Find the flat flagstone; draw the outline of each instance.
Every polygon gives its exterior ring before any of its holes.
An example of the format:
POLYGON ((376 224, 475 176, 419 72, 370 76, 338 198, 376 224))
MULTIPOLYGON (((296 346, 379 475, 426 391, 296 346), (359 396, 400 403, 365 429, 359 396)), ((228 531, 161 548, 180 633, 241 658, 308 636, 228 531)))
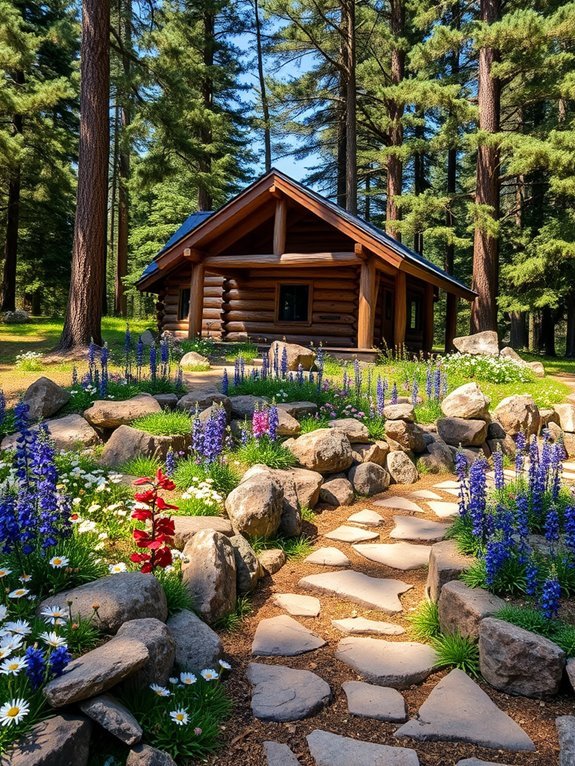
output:
POLYGON ((252 645, 251 653, 255 656, 296 656, 319 648, 325 645, 325 641, 314 634, 306 627, 287 615, 281 615, 277 617, 262 619, 256 629, 252 645))
POLYGON ((438 541, 443 539, 449 526, 448 524, 407 516, 394 516, 395 526, 390 533, 390 537, 394 539, 407 540, 438 541))
POLYGON ((367 766, 419 766, 419 760, 415 750, 407 748, 395 747, 366 742, 320 730, 314 730, 306 737, 310 751, 316 766, 367 766))
POLYGON ((348 557, 341 551, 338 548, 332 546, 322 547, 312 552, 303 562, 313 564, 324 566, 337 566, 348 567, 351 563, 348 557))
POLYGON ((354 527, 343 525, 324 535, 326 538, 342 542, 354 543, 379 538, 379 533, 354 527))
POLYGON ((568 461, 563 463, 563 468, 567 470, 571 470, 575 471, 575 462, 568 461))
POLYGON ((317 675, 311 671, 295 669, 282 665, 269 665, 257 663, 249 663, 246 674, 252 688, 252 711, 255 717, 261 720, 283 722, 299 720, 316 713, 328 703, 331 697, 331 691, 329 685, 317 675))
POLYGON ((397 510, 401 510, 424 513, 424 509, 417 504, 407 498, 398 496, 375 501, 374 505, 381 507, 389 508, 397 510))
POLYGON ((459 493, 459 489, 446 489, 441 491, 454 496, 459 497, 460 491, 459 493))
POLYGON ((332 572, 306 576, 298 582, 299 587, 335 595, 354 602, 363 604, 390 614, 401 612, 403 608, 398 596, 414 587, 398 579, 372 577, 353 570, 342 570, 336 572, 332 572))
POLYGON ((376 512, 368 509, 364 509, 349 516, 348 521, 359 524, 363 524, 367 526, 381 526, 384 522, 383 516, 376 512))
POLYGON ((434 650, 428 645, 415 642, 390 642, 383 639, 358 637, 347 637, 339 641, 335 654, 336 658, 351 667, 368 680, 380 685, 401 689, 423 682, 433 671, 437 656, 434 650))
POLYGON ((266 758, 266 762, 267 766, 299 766, 300 762, 291 750, 288 745, 273 741, 264 741, 263 745, 266 758))
POLYGON ((535 745, 523 729, 511 718, 496 706, 490 698, 472 679, 459 669, 454 669, 437 684, 420 708, 417 718, 410 720, 395 732, 395 737, 406 737, 423 741, 436 741, 440 740, 470 743, 489 748, 516 751, 535 751, 535 745))
POLYGON ((458 761, 454 766, 508 766, 499 762, 486 761, 474 758, 469 758, 458 761))
POLYGON ((438 489, 459 489, 459 482, 455 480, 448 480, 435 484, 434 487, 438 489))
POLYGON ((286 594, 274 594, 272 599, 276 605, 288 612, 288 614, 295 616, 300 616, 315 617, 319 615, 320 611, 320 601, 316 597, 299 594, 290 593, 286 594))
POLYGON ((429 501, 428 504, 431 510, 440 518, 446 518, 456 516, 459 514, 459 503, 442 501, 429 501))
POLYGON ((332 626, 344 633, 350 635, 400 635, 405 633, 405 629, 398 625, 391 623, 359 617, 347 618, 332 620, 332 626))
POLYGON ((393 688, 378 686, 359 681, 348 681, 342 684, 342 689, 346 695, 349 713, 362 717, 372 718, 376 720, 394 722, 403 722, 407 720, 407 707, 404 699, 400 692, 393 688))
POLYGON ((409 494, 409 498, 428 500, 441 500, 441 495, 435 492, 425 489, 417 490, 409 494))
POLYGON ((404 571, 427 566, 429 561, 431 546, 413 544, 401 542, 392 544, 357 544, 352 546, 355 551, 369 560, 397 569, 404 570, 404 571))

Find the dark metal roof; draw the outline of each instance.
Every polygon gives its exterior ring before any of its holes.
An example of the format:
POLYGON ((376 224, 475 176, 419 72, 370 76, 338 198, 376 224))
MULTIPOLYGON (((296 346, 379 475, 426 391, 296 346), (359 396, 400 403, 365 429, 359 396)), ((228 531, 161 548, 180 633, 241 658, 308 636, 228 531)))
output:
POLYGON ((200 211, 191 214, 177 230, 172 235, 157 255, 156 258, 190 233, 194 229, 202 223, 208 218, 213 215, 213 211, 200 211))

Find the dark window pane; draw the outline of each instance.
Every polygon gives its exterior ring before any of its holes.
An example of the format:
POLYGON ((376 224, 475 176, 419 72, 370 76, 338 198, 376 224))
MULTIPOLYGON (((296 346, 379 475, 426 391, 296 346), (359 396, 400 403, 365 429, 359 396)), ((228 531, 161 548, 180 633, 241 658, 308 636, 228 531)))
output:
POLYGON ((282 284, 279 289, 279 301, 278 320, 281 322, 308 322, 309 293, 309 285, 290 285, 282 284))
POLYGON ((178 318, 180 320, 184 320, 188 319, 190 306, 190 288, 187 288, 180 291, 180 298, 178 318))

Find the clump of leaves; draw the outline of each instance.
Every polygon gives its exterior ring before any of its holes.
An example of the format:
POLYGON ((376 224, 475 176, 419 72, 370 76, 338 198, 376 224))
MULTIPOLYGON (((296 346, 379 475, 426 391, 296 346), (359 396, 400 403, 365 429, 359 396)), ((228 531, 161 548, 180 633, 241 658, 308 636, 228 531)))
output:
POLYGON ((568 656, 575 656, 575 626, 560 620, 554 619, 548 620, 540 610, 528 607, 523 607, 515 605, 507 605, 494 615, 497 619, 503 620, 531 632, 544 636, 561 647, 568 656))
POLYGON ((181 610, 193 610, 193 600, 188 589, 182 581, 181 572, 177 569, 170 571, 158 569, 153 572, 161 584, 165 593, 168 607, 168 613, 170 616, 181 610))
POLYGON ((254 438, 249 440, 235 451, 234 456, 239 462, 249 466, 259 464, 263 464, 275 469, 286 469, 295 465, 297 461, 293 454, 286 448, 278 442, 265 438, 258 439, 254 438))
POLYGON ((321 416, 316 417, 308 415, 303 417, 300 421, 301 431, 302 434, 309 433, 319 429, 327 428, 329 423, 329 418, 321 416))
POLYGON ((410 631, 415 639, 428 641, 436 637, 440 634, 440 629, 437 603, 430 601, 422 601, 414 613, 406 616, 411 625, 410 631))
POLYGON ((287 560, 298 560, 310 555, 313 549, 313 545, 310 539, 305 535, 289 538, 278 537, 269 539, 259 538, 253 538, 250 542, 256 553, 266 549, 280 549, 285 553, 287 560))
POLYGON ((430 643, 433 647, 437 656, 435 667, 454 667, 462 670, 469 675, 477 677, 479 674, 479 650, 477 642, 458 633, 450 633, 448 634, 441 634, 431 639, 430 643))
POLYGON ((156 471, 162 466, 160 460, 156 458, 139 455, 126 462, 120 466, 120 471, 125 474, 138 477, 155 475, 156 471))

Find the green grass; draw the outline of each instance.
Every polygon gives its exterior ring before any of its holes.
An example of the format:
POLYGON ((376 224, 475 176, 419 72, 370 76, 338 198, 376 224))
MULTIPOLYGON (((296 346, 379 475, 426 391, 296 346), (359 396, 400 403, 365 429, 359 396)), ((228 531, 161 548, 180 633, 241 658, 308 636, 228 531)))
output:
POLYGON ((283 538, 279 537, 269 539, 255 538, 250 541, 253 548, 257 553, 266 549, 281 549, 289 560, 299 560, 308 556, 313 550, 313 545, 310 539, 305 535, 301 535, 293 538, 283 538))
POLYGON ((160 460, 156 458, 143 456, 136 456, 119 467, 119 470, 123 473, 131 476, 142 477, 152 477, 162 465, 160 460))
POLYGON ((296 459, 292 453, 278 442, 273 441, 263 436, 261 439, 251 439, 245 444, 238 447, 233 453, 233 457, 241 463, 250 466, 258 464, 263 464, 274 469, 286 469, 292 467, 297 463, 296 459))
POLYGON ((175 411, 162 411, 145 415, 134 420, 131 425, 135 428, 144 431, 153 435, 185 435, 190 433, 192 425, 191 419, 187 413, 175 411))
POLYGON ((421 640, 428 641, 438 636, 440 632, 438 609, 437 603, 425 600, 421 602, 415 612, 407 616, 407 619, 411 625, 410 632, 416 640, 421 640))
POLYGON ((437 659, 435 663, 435 667, 453 667, 462 670, 469 675, 477 677, 479 674, 479 650, 477 642, 467 637, 462 636, 456 632, 452 634, 442 634, 431 639, 430 643, 434 649, 437 655, 437 659))
POLYGON ((302 521, 313 523, 315 521, 316 515, 315 511, 307 506, 301 507, 301 515, 302 521))
POLYGON ((503 620, 526 630, 543 636, 557 644, 564 650, 569 657, 575 656, 575 626, 558 619, 549 620, 538 610, 533 608, 514 605, 507 605, 493 616, 498 619, 503 620))
POLYGON ((222 512, 219 506, 195 497, 193 498, 181 498, 176 501, 179 510, 173 512, 177 515, 188 516, 211 516, 218 515, 222 512))
POLYGON ((224 357, 227 362, 234 363, 237 358, 242 358, 246 364, 251 364, 260 356, 257 345, 253 343, 247 342, 245 343, 240 343, 234 344, 233 348, 225 353, 224 357))
POLYGON ((174 473, 174 480, 178 489, 183 490, 187 490, 193 483, 194 479, 202 480, 211 478, 215 489, 226 496, 238 485, 240 477, 235 469, 226 463, 220 462, 198 464, 192 457, 179 462, 174 473))
POLYGON ((181 610, 193 610, 193 600, 187 588, 182 581, 180 572, 176 570, 168 572, 164 570, 159 569, 155 571, 155 575, 161 584, 165 593, 168 607, 168 614, 170 616, 181 610))
POLYGON ((247 616, 253 612, 253 606, 248 595, 239 596, 236 602, 236 607, 234 611, 217 621, 214 626, 217 629, 232 633, 237 633, 241 630, 243 623, 247 616))
POLYGON ((329 423, 329 418, 325 417, 316 417, 308 415, 303 417, 300 421, 301 431, 302 434, 309 433, 319 429, 327 428, 329 423))

